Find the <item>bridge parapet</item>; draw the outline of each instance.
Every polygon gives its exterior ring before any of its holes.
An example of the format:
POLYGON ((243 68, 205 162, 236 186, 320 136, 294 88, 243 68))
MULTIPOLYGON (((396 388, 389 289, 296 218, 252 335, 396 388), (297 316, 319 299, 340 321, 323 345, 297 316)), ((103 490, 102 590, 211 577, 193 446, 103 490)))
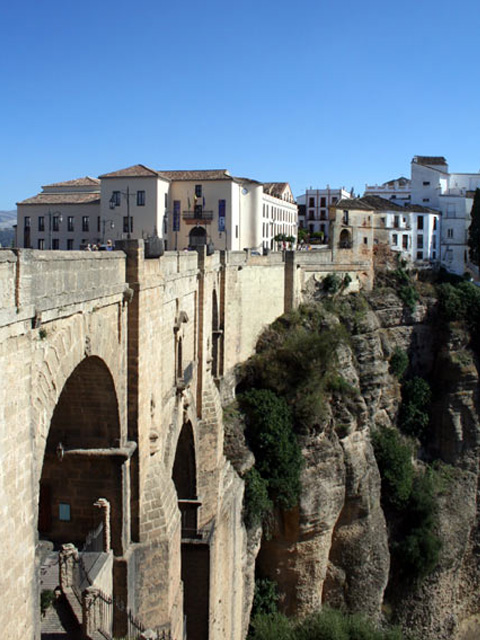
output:
POLYGON ((24 250, 0 250, 0 327, 32 317, 39 313, 63 308, 93 300, 122 294, 126 287, 125 264, 125 255, 121 252, 103 252, 99 253, 75 251, 67 252, 24 250))

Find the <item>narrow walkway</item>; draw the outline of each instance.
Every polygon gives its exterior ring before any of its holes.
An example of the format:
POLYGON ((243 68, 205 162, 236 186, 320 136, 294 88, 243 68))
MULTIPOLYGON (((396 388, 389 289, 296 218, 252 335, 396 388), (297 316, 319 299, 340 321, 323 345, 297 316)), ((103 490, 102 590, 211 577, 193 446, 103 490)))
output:
POLYGON ((83 639, 80 627, 77 621, 73 615, 69 606, 64 596, 60 596, 47 610, 41 622, 41 640, 59 640, 64 639, 79 640, 83 639))

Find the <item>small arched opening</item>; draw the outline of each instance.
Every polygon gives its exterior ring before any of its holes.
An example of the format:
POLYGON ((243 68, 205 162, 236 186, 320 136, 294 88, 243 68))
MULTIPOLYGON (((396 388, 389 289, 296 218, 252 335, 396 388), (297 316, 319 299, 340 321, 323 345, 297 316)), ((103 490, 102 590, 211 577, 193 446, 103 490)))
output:
POLYGON ((200 503, 197 497, 197 487, 195 446, 193 429, 191 422, 186 422, 183 426, 178 440, 176 453, 172 473, 172 478, 177 492, 178 504, 182 516, 181 574, 184 585, 184 614, 186 618, 186 640, 208 640, 209 618, 210 560, 210 551, 208 541, 204 540, 198 529, 198 510, 200 503))
POLYGON ((222 333, 219 326, 219 317, 218 304, 216 291, 214 288, 212 295, 212 334, 211 338, 212 346, 212 375, 216 380, 220 375, 220 362, 221 340, 222 333))
POLYGON ((340 234, 339 241, 339 248, 346 249, 351 249, 353 245, 351 232, 347 229, 343 229, 340 234))
POLYGON ((207 244, 207 236, 206 229, 199 226, 192 229, 189 234, 189 246, 194 249, 203 246, 207 244))

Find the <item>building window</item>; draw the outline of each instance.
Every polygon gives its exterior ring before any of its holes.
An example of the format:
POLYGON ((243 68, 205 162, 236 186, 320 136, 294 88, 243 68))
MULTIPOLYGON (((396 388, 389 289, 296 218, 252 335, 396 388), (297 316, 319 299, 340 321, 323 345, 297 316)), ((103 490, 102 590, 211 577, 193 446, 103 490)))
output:
POLYGON ((45 220, 44 216, 39 216, 38 221, 38 231, 40 232, 44 232, 45 228, 45 220))
POLYGON ((326 211, 327 210, 323 209, 321 211, 321 219, 327 219, 326 211))
POLYGON ((133 218, 131 215, 130 218, 130 230, 129 231, 128 225, 128 216, 124 216, 123 219, 123 232, 126 233, 127 233, 130 231, 131 234, 133 231, 133 218))
POLYGON ((100 233, 101 231, 101 217, 99 216, 97 216, 97 232, 100 233))
POLYGON ((423 251, 417 251, 417 259, 419 260, 423 260, 423 251))
POLYGON ((368 245, 368 239, 369 238, 365 237, 363 239, 364 244, 367 245, 368 245))
POLYGON ((59 520, 62 521, 69 521, 71 520, 71 516, 70 505, 65 503, 59 503, 59 520))
POLYGON ((137 206, 145 206, 145 192, 144 190, 141 190, 137 191, 137 206))
POLYGON ((417 249, 423 249, 424 245, 424 239, 423 235, 418 235, 417 240, 417 249))
POLYGON ((31 220, 30 216, 25 216, 24 221, 24 229, 29 229, 31 225, 31 220))
POLYGON ((397 246, 398 244, 398 234, 393 234, 392 237, 392 244, 393 246, 397 246))
POLYGON ((398 215, 395 215, 393 224, 394 228, 399 228, 400 218, 398 215))
POLYGON ((115 206, 120 206, 121 202, 121 192, 119 191, 114 191, 113 190, 112 195, 110 202, 115 206))
POLYGON ((236 225, 235 228, 235 237, 238 238, 238 225, 236 225))
POLYGON ((428 198, 423 198, 422 201, 424 202, 428 202, 431 200, 428 198))
POLYGON ((44 250, 45 248, 45 242, 43 238, 39 238, 37 242, 37 246, 39 250, 44 250))
POLYGON ((423 230, 424 228, 424 217, 422 216, 418 216, 417 221, 417 229, 419 230, 423 230))
POLYGON ((52 241, 52 249, 55 250, 59 250, 59 239, 57 238, 53 238, 52 241))
POLYGON ((315 207, 315 201, 314 197, 309 197, 309 205, 307 206, 311 207, 315 207))
POLYGON ((73 250, 73 239, 69 238, 68 240, 67 238, 67 250, 73 250))
POLYGON ((433 219, 433 229, 434 231, 437 230, 437 219, 435 216, 433 219))
POLYGON ((403 235, 402 238, 402 248, 404 249, 408 249, 408 235, 403 235))
POLYGON ((202 204, 195 204, 194 207, 194 213, 195 217, 201 218, 203 213, 203 208, 202 204))
POLYGON ((428 186, 430 185, 430 181, 423 181, 423 186, 428 186))
POLYGON ((343 224, 348 225, 349 223, 349 212, 348 210, 344 210, 343 213, 343 224))
POLYGON ((202 197, 202 185, 195 185, 195 197, 198 198, 202 197))
POLYGON ((447 238, 452 239, 453 239, 454 235, 453 230, 452 228, 448 229, 447 230, 447 238))
POLYGON ((69 232, 73 232, 74 230, 74 217, 72 216, 68 216, 67 221, 67 231, 69 232))
POLYGON ((331 201, 334 205, 337 202, 338 198, 334 196, 335 197, 332 197, 331 201))
POLYGON ((320 206, 322 207, 326 207, 326 197, 321 197, 320 202, 320 206))
POLYGON ((58 232, 59 230, 59 216, 56 215, 52 217, 52 229, 54 232, 58 232))
POLYGON ((82 216, 82 231, 84 232, 88 232, 89 230, 89 216, 82 216))
POLYGON ((436 236, 432 236, 432 240, 431 245, 432 245, 432 249, 436 249, 436 236))

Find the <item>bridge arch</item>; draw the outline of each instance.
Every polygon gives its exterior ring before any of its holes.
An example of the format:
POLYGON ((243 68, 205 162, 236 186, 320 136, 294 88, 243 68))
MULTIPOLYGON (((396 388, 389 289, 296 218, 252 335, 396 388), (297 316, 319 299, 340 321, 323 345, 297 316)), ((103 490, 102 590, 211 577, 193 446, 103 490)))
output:
POLYGON ((97 356, 88 356, 81 361, 66 380, 52 414, 42 463, 38 508, 38 527, 40 535, 57 545, 70 541, 81 547, 88 533, 99 523, 101 516, 94 504, 99 497, 106 498, 111 504, 112 545, 116 556, 122 553, 124 499, 122 485, 122 468, 126 456, 120 454, 121 432, 119 406, 113 378, 109 369, 103 360, 97 356))

